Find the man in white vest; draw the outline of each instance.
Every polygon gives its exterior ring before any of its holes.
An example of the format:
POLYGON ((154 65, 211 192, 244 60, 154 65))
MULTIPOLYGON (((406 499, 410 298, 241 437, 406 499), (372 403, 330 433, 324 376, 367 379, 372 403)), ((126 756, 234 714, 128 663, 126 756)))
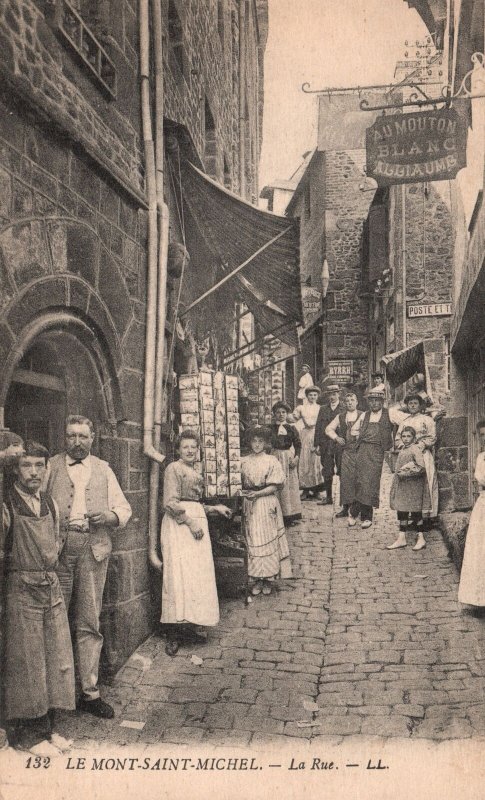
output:
POLYGON ((112 549, 111 532, 125 527, 131 516, 131 509, 110 466, 90 453, 95 436, 92 422, 86 417, 71 415, 66 420, 66 452, 54 456, 49 463, 47 490, 59 506, 60 534, 60 554, 57 572, 67 608, 72 611, 74 648, 82 691, 77 708, 103 718, 113 718, 113 708, 101 699, 98 686, 99 663, 103 641, 100 629, 100 616, 109 556, 112 549))

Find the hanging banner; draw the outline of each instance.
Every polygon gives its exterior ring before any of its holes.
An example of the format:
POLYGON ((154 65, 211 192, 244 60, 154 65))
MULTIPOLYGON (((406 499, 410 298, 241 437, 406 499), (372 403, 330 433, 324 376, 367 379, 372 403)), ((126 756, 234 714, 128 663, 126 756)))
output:
POLYGON ((366 132, 367 175, 375 180, 380 188, 396 184, 437 181, 454 178, 459 170, 466 166, 466 122, 451 108, 444 109, 400 114, 378 117, 374 123, 366 132))

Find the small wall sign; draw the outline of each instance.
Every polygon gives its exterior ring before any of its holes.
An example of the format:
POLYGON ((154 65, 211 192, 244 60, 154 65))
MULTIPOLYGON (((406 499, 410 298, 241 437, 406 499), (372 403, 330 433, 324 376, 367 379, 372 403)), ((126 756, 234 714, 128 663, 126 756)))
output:
POLYGON ((407 306, 407 313, 409 318, 443 316, 450 316, 452 313, 452 303, 435 303, 433 304, 415 304, 407 306))

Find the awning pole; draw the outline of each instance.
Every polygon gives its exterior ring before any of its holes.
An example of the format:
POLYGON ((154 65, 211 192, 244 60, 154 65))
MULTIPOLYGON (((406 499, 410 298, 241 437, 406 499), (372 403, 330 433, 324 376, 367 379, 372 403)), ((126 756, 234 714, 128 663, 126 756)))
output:
POLYGON ((274 338, 278 338, 278 332, 282 332, 294 322, 292 320, 284 319, 286 320, 273 329, 249 341, 237 348, 226 353, 225 352, 224 359, 229 358, 242 350, 247 348, 258 343, 262 342, 266 337, 271 336, 274 338))
POLYGON ((185 310, 181 312, 179 316, 184 316, 193 308, 219 288, 238 273, 259 255, 278 240, 284 235, 293 229, 293 226, 289 226, 274 237, 262 246, 246 260, 212 287, 191 303, 185 310))
MULTIPOLYGON (((223 364, 224 368, 244 358, 249 355, 256 350, 261 346, 264 346, 264 342, 263 345, 259 344, 255 344, 248 350, 239 353, 228 361, 224 361, 223 364)), ((279 330, 279 333, 274 336, 270 343, 273 341, 278 339, 278 336, 283 334, 293 326, 291 322, 283 329, 279 330)))
POLYGON ((253 370, 250 370, 249 374, 253 374, 253 373, 268 369, 283 361, 287 361, 291 358, 294 358, 298 351, 290 355, 288 355, 281 358, 268 364, 264 365, 253 370))

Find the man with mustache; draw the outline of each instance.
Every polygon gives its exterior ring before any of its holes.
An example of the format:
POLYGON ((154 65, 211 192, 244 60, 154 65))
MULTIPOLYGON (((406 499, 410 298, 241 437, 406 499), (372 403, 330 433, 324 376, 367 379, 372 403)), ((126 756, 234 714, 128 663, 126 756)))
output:
POLYGON ((110 466, 90 453, 95 436, 92 422, 84 416, 71 415, 66 420, 66 451, 50 459, 47 489, 59 505, 61 548, 57 572, 66 604, 73 617, 75 653, 82 691, 77 708, 101 718, 113 718, 113 708, 101 699, 98 686, 99 663, 103 641, 100 629, 100 615, 110 553, 112 549, 111 532, 124 528, 131 516, 131 509, 110 466))
MULTIPOLYGON (((3 509, 4 544, 6 575, 6 651, 4 680, 5 692, 5 710, 11 744, 40 756, 57 755, 71 744, 54 732, 55 709, 74 709, 75 701, 73 657, 67 614, 56 570, 59 544, 59 517, 57 505, 49 495, 40 490, 47 469, 48 451, 39 443, 27 440, 13 468, 15 482, 6 493, 3 509)), ((11 448, 7 457, 14 456, 11 448)))

